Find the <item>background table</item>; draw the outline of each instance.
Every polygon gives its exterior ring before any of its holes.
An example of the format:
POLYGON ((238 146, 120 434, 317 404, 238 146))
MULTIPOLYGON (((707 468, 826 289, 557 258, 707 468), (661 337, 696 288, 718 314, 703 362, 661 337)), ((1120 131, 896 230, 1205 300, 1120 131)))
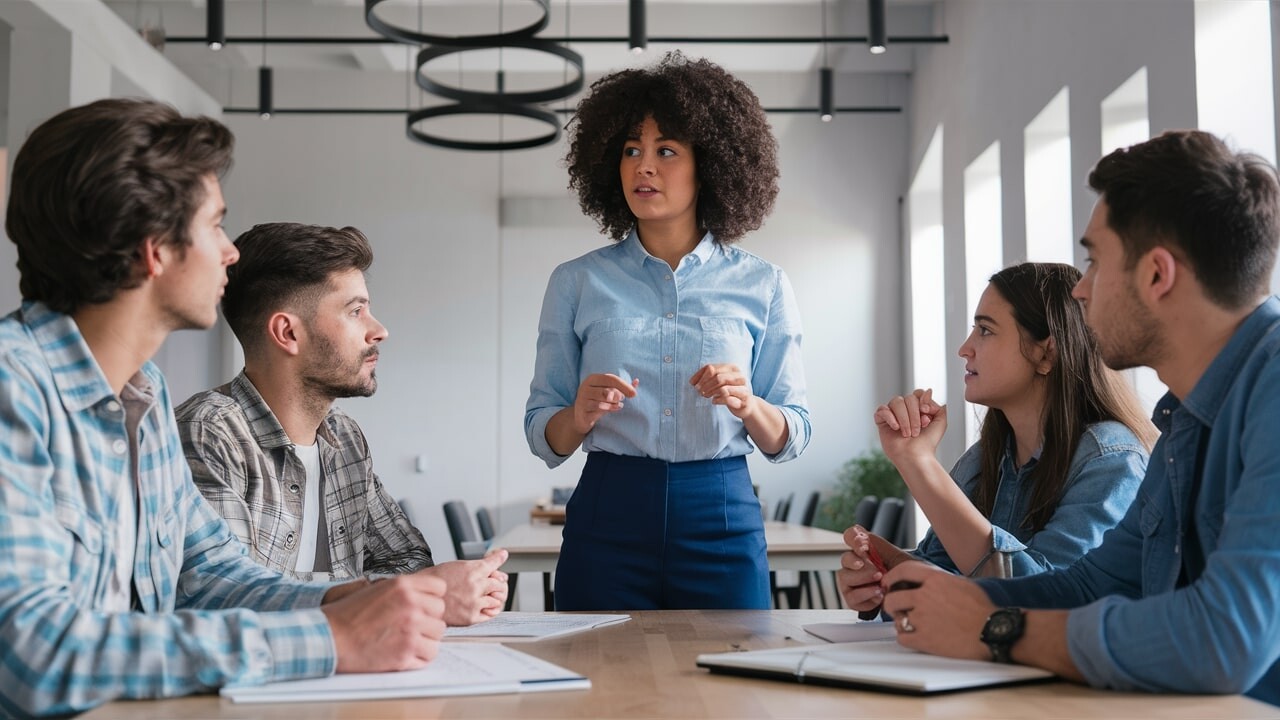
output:
POLYGON ((1099 691, 1063 682, 959 693, 923 698, 715 675, 694 666, 697 654, 822 643, 802 630, 802 624, 854 619, 852 611, 777 610, 773 611, 649 611, 633 613, 632 621, 592 631, 513 647, 589 676, 594 687, 585 691, 377 701, 235 705, 216 696, 108 704, 83 716, 87 720, 138 720, 142 718, 317 718, 605 718, 922 718, 937 719, 1114 718, 1275 718, 1280 709, 1239 696, 1156 695, 1099 691))
MULTIPOLYGON (((847 548, 840 533, 817 528, 782 522, 764 522, 769 566, 770 570, 835 570, 840 568, 840 556, 847 548)), ((550 572, 555 570, 561 545, 563 526, 540 523, 518 525, 494 539, 491 546, 506 548, 511 555, 502 569, 507 572, 550 572)))

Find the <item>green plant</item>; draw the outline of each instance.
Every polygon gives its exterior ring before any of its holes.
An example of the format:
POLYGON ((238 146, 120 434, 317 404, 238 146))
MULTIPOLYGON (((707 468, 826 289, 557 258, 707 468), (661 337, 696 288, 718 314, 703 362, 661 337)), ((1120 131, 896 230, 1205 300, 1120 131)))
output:
POLYGON ((893 497, 906 498, 907 488, 899 473, 881 450, 874 448, 846 462, 837 474, 837 484, 833 494, 821 505, 816 523, 820 527, 841 532, 854 524, 855 507, 864 496, 872 495, 878 498, 893 497))

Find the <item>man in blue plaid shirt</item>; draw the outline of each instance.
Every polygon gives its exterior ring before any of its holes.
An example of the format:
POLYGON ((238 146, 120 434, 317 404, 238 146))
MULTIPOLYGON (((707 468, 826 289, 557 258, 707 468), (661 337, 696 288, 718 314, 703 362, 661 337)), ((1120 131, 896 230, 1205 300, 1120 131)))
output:
POLYGON ((0 717, 79 712, 115 698, 150 698, 208 691, 224 685, 419 667, 435 656, 444 628, 444 581, 421 573, 373 583, 363 580, 341 585, 298 583, 257 565, 191 482, 163 376, 149 359, 172 330, 210 327, 236 251, 220 226, 225 212, 218 178, 230 165, 233 140, 228 128, 209 118, 185 118, 166 105, 141 100, 104 100, 60 113, 34 130, 14 161, 6 230, 18 247, 22 307, 0 321, 0 562, 0 717))

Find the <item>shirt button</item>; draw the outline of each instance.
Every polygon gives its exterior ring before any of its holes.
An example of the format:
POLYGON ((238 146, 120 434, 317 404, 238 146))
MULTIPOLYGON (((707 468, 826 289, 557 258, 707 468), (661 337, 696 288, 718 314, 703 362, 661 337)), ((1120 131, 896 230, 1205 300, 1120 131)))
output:
POLYGON ((120 404, 114 400, 110 400, 106 405, 107 410, 112 413, 116 413, 120 412, 121 408, 120 404))
POLYGON ((1170 415, 1171 413, 1170 409, 1166 408, 1162 410, 1162 414, 1166 416, 1170 415))
POLYGON ((674 316, 674 314, 670 312, 669 312, 664 316, 668 319, 672 319, 674 316))
POLYGON ((1170 464, 1174 463, 1174 458, 1169 456, 1168 461, 1170 464))
POLYGON ((672 415, 672 409, 668 408, 667 408, 663 411, 665 416, 669 416, 668 417, 672 415))
POLYGON ((300 486, 295 483, 289 486, 290 492, 296 494, 300 492, 300 486))
POLYGON ((345 526, 339 526, 336 530, 336 535, 341 536, 345 535, 345 526))
POLYGON ((112 450, 117 454, 121 455, 125 454, 128 448, 126 442, 123 440, 118 439, 112 442, 112 450))
POLYGON ((295 534, 291 532, 286 537, 285 541, 286 546, 291 548, 294 544, 295 540, 295 534))
POLYGON ((672 362, 672 358, 668 355, 669 356, 664 356, 663 361, 666 363, 670 363, 672 362))
POLYGON ((669 274, 665 275, 664 276, 664 281, 670 281, 671 279, 671 275, 669 274))

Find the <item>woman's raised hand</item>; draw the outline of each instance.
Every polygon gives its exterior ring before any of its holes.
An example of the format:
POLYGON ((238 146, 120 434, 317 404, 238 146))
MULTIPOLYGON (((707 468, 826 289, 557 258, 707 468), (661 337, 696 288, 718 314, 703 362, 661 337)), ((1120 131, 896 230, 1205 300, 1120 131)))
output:
POLYGON ((639 382, 638 378, 627 381, 618 375, 610 373, 597 373, 587 376, 580 385, 573 406, 574 430, 585 436, 594 426, 599 419, 605 415, 622 409, 625 399, 636 397, 639 382))
POLYGON ((904 396, 895 396, 877 408, 874 415, 882 447, 890 460, 897 464, 899 460, 908 458, 912 453, 926 454, 932 458, 946 428, 946 408, 932 400, 932 389, 917 389, 904 396))

